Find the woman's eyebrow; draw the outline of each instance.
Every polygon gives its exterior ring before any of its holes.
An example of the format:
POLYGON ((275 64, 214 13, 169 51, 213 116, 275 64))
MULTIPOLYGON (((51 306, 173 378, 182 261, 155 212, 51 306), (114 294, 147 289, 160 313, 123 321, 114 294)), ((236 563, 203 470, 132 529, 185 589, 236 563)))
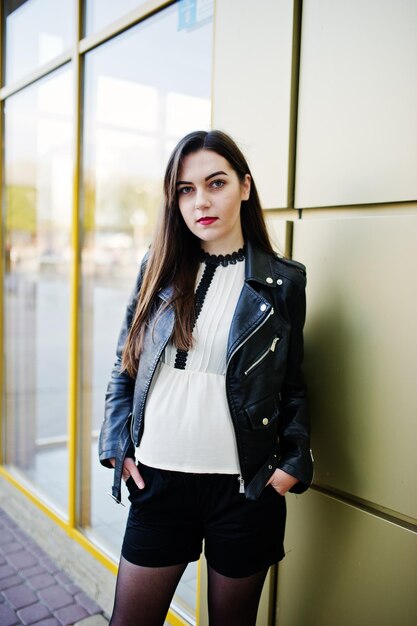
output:
MULTIPOLYGON (((214 177, 219 175, 223 175, 228 176, 228 174, 226 172, 222 171, 217 171, 213 173, 207 176, 206 176, 204 180, 207 181, 214 177)), ((190 181, 184 181, 180 180, 176 182, 176 185, 191 185, 194 184, 190 181)))
POLYGON ((222 171, 218 171, 211 174, 206 177, 205 176, 205 181, 207 181, 211 178, 218 175, 223 175, 228 176, 226 172, 222 171))

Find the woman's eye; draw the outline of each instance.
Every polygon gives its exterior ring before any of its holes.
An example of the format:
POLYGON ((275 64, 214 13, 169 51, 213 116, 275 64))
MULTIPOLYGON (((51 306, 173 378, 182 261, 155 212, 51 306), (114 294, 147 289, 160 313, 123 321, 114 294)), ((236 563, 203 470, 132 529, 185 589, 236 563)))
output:
POLYGON ((220 188, 224 186, 225 182, 222 180, 219 179, 212 181, 211 186, 215 188, 220 188))
POLYGON ((188 186, 184 186, 184 187, 179 188, 178 193, 183 195, 187 195, 188 194, 192 191, 192 187, 188 186))

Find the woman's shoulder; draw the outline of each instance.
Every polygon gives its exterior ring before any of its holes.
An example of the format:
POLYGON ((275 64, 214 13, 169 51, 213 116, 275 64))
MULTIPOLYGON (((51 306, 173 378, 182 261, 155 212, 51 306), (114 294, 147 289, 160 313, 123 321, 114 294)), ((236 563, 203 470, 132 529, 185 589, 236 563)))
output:
POLYGON ((278 253, 274 253, 272 256, 273 260, 273 264, 276 274, 278 280, 281 276, 294 282, 300 287, 304 287, 306 283, 306 269, 305 265, 295 260, 283 256, 278 253))

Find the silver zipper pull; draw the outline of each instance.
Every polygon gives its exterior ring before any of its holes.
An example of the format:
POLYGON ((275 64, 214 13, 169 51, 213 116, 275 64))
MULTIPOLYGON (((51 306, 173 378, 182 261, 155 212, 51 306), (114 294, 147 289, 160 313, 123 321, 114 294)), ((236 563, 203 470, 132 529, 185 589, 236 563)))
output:
POLYGON ((278 342, 279 341, 279 337, 275 337, 272 342, 270 349, 273 353, 275 351, 276 345, 278 342))
POLYGON ((122 505, 120 506, 125 507, 125 505, 122 501, 117 499, 111 492, 107 492, 107 493, 116 503, 122 505))
POLYGON ((238 476, 239 486, 239 493, 245 493, 244 482, 244 480, 242 476, 238 476))

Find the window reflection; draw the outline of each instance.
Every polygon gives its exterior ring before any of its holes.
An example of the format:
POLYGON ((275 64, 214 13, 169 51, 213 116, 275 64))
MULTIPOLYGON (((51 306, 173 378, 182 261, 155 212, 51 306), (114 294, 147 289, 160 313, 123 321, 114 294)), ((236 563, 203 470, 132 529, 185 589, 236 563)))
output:
POLYGON ((6 54, 6 79, 7 83, 18 80, 37 68, 58 56, 71 46, 74 35, 74 0, 18 0, 5 0, 6 54))
POLYGON ((105 27, 118 18, 122 17, 145 2, 147 0, 120 0, 116 2, 113 0, 86 0, 86 34, 91 34, 105 27))
MULTIPOLYGON (((157 210, 161 197, 163 171, 173 146, 183 134, 197 128, 210 128, 211 48, 211 21, 206 19, 191 29, 179 28, 179 5, 175 4, 87 55, 84 139, 82 290, 82 406, 83 442, 91 441, 91 448, 83 455, 83 500, 81 504, 81 518, 88 532, 92 532, 96 541, 116 559, 119 555, 127 510, 112 504, 106 494, 110 487, 111 472, 99 466, 97 458, 97 435, 103 416, 104 395, 114 357, 117 336, 127 301, 141 259, 148 247, 155 223, 157 210)), ((189 611, 195 608, 196 568, 194 563, 187 572, 177 593, 189 611)))
POLYGON ((72 118, 72 71, 67 68, 9 98, 5 106, 6 263, 5 288, 5 310, 6 462, 32 482, 54 506, 67 513, 67 432, 69 295, 70 229, 72 202, 71 172, 72 118))

